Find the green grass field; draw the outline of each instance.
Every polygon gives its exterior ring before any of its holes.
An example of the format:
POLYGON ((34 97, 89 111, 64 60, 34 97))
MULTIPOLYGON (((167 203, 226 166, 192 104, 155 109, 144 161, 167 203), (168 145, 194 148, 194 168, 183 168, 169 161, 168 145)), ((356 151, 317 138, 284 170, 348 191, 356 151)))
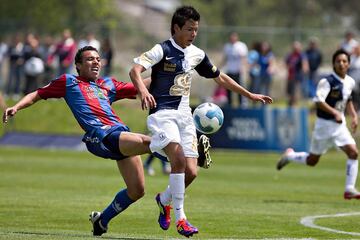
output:
MULTIPOLYGON (((357 233, 357 235, 342 234, 309 228, 300 224, 301 218, 308 216, 359 212, 360 201, 346 201, 342 199, 345 177, 345 155, 335 151, 325 155, 319 165, 315 168, 291 164, 280 172, 275 170, 278 154, 215 150, 213 154, 214 165, 208 170, 201 169, 198 177, 186 192, 186 213, 192 224, 198 227, 200 232, 194 239, 275 239, 282 238, 341 239, 360 239, 360 215, 326 218, 315 220, 315 224, 340 231, 357 233)), ((86 152, 54 151, 1 147, 0 154, 0 239, 92 239, 91 226, 88 220, 88 214, 93 210, 101 210, 111 201, 118 190, 125 186, 113 161, 97 158, 86 152)), ((146 195, 111 222, 108 233, 103 236, 104 239, 163 239, 182 238, 176 231, 173 223, 168 231, 161 230, 157 224, 158 209, 154 201, 155 194, 164 189, 167 184, 167 177, 159 173, 154 177, 146 177, 146 195)), ((160 163, 155 160, 154 167, 160 173, 160 163)))

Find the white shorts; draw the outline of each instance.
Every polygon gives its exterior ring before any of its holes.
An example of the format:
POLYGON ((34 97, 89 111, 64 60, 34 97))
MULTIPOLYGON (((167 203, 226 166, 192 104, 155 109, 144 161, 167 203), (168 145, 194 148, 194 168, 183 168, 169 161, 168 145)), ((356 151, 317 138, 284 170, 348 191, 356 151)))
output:
POLYGON ((167 110, 160 110, 148 116, 147 121, 147 126, 150 131, 152 136, 150 146, 151 152, 157 152, 165 156, 163 149, 171 142, 179 143, 182 147, 184 152, 185 157, 198 158, 197 144, 196 129, 193 120, 192 116, 191 111, 167 110))
POLYGON ((310 149, 310 153, 316 154, 317 155, 321 155, 325 153, 330 147, 336 146, 341 147, 346 145, 355 144, 355 141, 347 127, 345 120, 341 125, 331 120, 327 120, 319 118, 317 118, 313 132, 312 137, 310 149))

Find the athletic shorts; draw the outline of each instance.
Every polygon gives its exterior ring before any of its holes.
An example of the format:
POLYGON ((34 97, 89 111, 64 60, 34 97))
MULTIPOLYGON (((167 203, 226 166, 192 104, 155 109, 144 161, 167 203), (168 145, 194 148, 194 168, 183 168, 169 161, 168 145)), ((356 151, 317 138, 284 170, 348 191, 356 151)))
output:
POLYGON ((120 125, 121 126, 116 126, 105 129, 99 129, 101 128, 95 130, 90 133, 86 133, 83 139, 87 147, 88 151, 95 155, 99 157, 116 160, 121 160, 128 157, 122 154, 119 149, 119 138, 121 133, 130 131, 128 127, 120 125))
POLYGON ((170 142, 178 143, 182 146, 185 157, 198 158, 197 144, 196 129, 193 120, 192 116, 191 111, 184 111, 169 109, 163 109, 165 110, 160 110, 148 116, 147 120, 147 124, 148 128, 151 133, 151 139, 150 148, 152 152, 157 152, 162 155, 166 156, 163 150, 170 142))
POLYGON ((334 121, 330 120, 326 120, 321 118, 317 118, 313 132, 312 137, 310 149, 310 153, 316 154, 317 155, 321 155, 325 153, 329 148, 334 146, 341 147, 348 145, 356 144, 354 139, 351 134, 346 125, 345 118, 342 124, 339 124, 334 121))

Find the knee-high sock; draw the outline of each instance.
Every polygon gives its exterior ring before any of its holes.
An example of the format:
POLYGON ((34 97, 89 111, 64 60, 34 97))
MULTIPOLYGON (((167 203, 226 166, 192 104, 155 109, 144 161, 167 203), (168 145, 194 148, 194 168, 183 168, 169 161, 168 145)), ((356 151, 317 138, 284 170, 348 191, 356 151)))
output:
POLYGON ((294 162, 296 162, 302 164, 306 164, 306 160, 309 155, 307 152, 291 152, 286 156, 288 156, 288 160, 294 162))
POLYGON ((356 181, 358 172, 358 160, 354 159, 349 159, 347 160, 346 175, 346 184, 345 188, 346 190, 355 188, 356 181))
POLYGON ((123 211, 130 205, 134 202, 132 199, 130 199, 127 193, 127 189, 124 189, 117 193, 117 194, 114 199, 111 203, 107 208, 103 210, 101 218, 101 222, 104 227, 107 227, 109 221, 123 211))
POLYGON ((177 221, 181 219, 186 218, 184 211, 184 205, 185 185, 185 174, 183 173, 180 173, 176 174, 170 174, 169 179, 171 195, 172 195, 173 208, 175 215, 175 221, 177 221))
POLYGON ((166 190, 160 194, 160 200, 163 205, 169 205, 171 202, 172 199, 170 187, 169 185, 166 190))

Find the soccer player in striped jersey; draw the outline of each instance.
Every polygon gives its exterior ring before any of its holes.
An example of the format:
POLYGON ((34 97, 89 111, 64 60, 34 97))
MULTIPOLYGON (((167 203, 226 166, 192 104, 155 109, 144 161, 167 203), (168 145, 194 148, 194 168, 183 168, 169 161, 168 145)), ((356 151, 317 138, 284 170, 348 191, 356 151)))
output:
POLYGON ((136 98, 137 91, 131 83, 120 82, 113 78, 99 78, 99 74, 101 69, 101 63, 99 54, 97 50, 91 46, 87 46, 78 50, 75 59, 76 68, 78 76, 67 74, 62 75, 46 86, 28 94, 12 107, 7 108, 4 112, 3 117, 3 122, 5 123, 20 110, 28 107, 40 100, 52 98, 64 98, 71 111, 81 127, 85 132, 83 139, 89 151, 95 155, 104 158, 116 160, 118 168, 126 184, 126 188, 119 191, 110 205, 101 212, 91 212, 90 219, 93 225, 93 235, 99 236, 107 231, 109 221, 125 209, 144 195, 144 174, 141 159, 139 155, 146 153, 151 153, 149 148, 150 138, 146 135, 130 132, 130 130, 115 113, 110 105, 119 99, 130 98, 136 98))
POLYGON ((350 63, 350 56, 345 50, 341 49, 336 51, 333 55, 332 61, 334 73, 324 78, 319 81, 314 99, 317 110, 317 117, 314 128, 309 152, 296 152, 291 148, 287 149, 282 156, 277 164, 277 169, 280 170, 290 162, 296 162, 301 164, 305 164, 309 166, 314 166, 319 162, 321 155, 325 153, 332 146, 338 146, 347 156, 346 179, 344 197, 346 199, 360 199, 360 194, 355 187, 358 171, 358 150, 355 141, 346 125, 345 112, 346 110, 351 118, 351 129, 354 134, 358 125, 358 117, 353 105, 351 95, 355 85, 354 79, 347 75, 350 63))
POLYGON ((188 237, 198 233, 198 229, 188 222, 183 206, 184 202, 185 189, 195 178, 197 174, 197 160, 198 156, 196 132, 189 104, 192 76, 195 71, 205 78, 212 78, 219 84, 254 101, 259 101, 265 103, 271 103, 272 99, 268 96, 249 92, 224 73, 220 72, 210 61, 205 52, 192 44, 196 37, 199 27, 200 15, 193 7, 184 6, 177 9, 173 15, 171 25, 172 38, 156 45, 151 49, 135 59, 135 64, 130 72, 130 76, 140 95, 143 109, 151 109, 147 120, 147 124, 152 136, 150 147, 152 151, 165 153, 170 160, 171 170, 169 177, 169 185, 165 191, 156 196, 156 201, 160 209, 160 213, 158 221, 161 228, 167 230, 170 225, 170 204, 172 200, 177 230, 181 235, 188 237), (141 73, 152 67, 150 90, 145 87, 141 73))

